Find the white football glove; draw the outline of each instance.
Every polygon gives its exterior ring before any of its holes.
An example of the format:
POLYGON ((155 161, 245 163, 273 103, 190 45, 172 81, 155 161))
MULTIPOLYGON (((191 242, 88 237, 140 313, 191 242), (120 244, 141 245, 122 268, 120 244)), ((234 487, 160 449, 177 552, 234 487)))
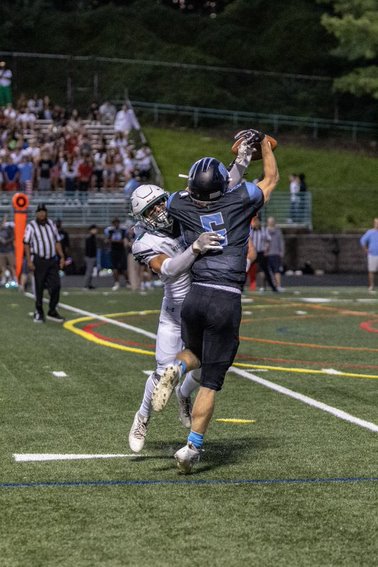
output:
POLYGON ((248 144, 247 140, 243 140, 238 148, 238 153, 235 162, 243 167, 248 167, 249 163, 250 163, 253 152, 255 148, 248 144))
POLYGON ((223 249, 220 243, 221 240, 224 240, 224 237, 220 236, 217 232, 204 232, 199 236, 197 240, 193 242, 192 247, 194 252, 198 254, 204 254, 211 250, 219 251, 223 249))

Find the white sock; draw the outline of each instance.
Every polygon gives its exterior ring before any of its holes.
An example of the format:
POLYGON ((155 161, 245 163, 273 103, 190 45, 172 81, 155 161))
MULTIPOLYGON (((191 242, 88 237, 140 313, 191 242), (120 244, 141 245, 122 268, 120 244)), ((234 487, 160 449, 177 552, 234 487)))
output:
POLYGON ((141 405, 139 409, 139 414, 143 417, 149 417, 151 414, 151 409, 152 411, 151 404, 152 394, 157 383, 160 377, 154 372, 153 372, 146 381, 143 399, 141 405))
POLYGON ((186 398, 190 396, 193 391, 197 389, 200 383, 200 376, 201 372, 199 368, 190 372, 186 375, 184 380, 181 385, 180 390, 182 396, 186 398))

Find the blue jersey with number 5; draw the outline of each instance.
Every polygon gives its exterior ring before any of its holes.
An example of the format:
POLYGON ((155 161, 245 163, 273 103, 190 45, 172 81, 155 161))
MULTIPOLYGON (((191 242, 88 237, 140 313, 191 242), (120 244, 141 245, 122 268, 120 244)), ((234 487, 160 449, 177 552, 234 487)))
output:
POLYGON ((197 258, 192 267, 192 277, 194 282, 207 283, 232 286, 241 289, 245 281, 247 246, 251 219, 264 204, 264 197, 260 188, 252 183, 245 182, 237 186, 232 190, 226 193, 218 200, 204 206, 200 206, 194 203, 186 191, 175 193, 170 196, 167 205, 170 215, 179 222, 182 235, 187 246, 191 245, 203 231, 215 231, 223 237, 221 252, 210 252, 197 258))

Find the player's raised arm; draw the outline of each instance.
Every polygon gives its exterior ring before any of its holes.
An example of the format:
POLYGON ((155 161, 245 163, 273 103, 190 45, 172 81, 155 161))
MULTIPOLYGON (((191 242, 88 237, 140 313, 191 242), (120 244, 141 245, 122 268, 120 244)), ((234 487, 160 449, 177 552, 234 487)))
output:
POLYGON ((263 179, 257 183, 264 195, 264 200, 266 204, 269 200, 272 192, 276 186, 279 180, 279 174, 277 164, 271 145, 267 136, 265 136, 261 142, 261 148, 263 164, 263 179))

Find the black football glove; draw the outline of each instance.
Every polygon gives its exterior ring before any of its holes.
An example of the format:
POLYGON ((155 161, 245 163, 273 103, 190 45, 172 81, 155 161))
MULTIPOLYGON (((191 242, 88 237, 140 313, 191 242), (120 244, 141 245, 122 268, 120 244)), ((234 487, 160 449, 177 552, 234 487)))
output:
POLYGON ((234 137, 236 141, 242 138, 243 139, 247 142, 248 146, 253 147, 261 143, 265 136, 265 134, 261 132, 254 129, 246 129, 248 130, 243 130, 238 132, 234 137))

